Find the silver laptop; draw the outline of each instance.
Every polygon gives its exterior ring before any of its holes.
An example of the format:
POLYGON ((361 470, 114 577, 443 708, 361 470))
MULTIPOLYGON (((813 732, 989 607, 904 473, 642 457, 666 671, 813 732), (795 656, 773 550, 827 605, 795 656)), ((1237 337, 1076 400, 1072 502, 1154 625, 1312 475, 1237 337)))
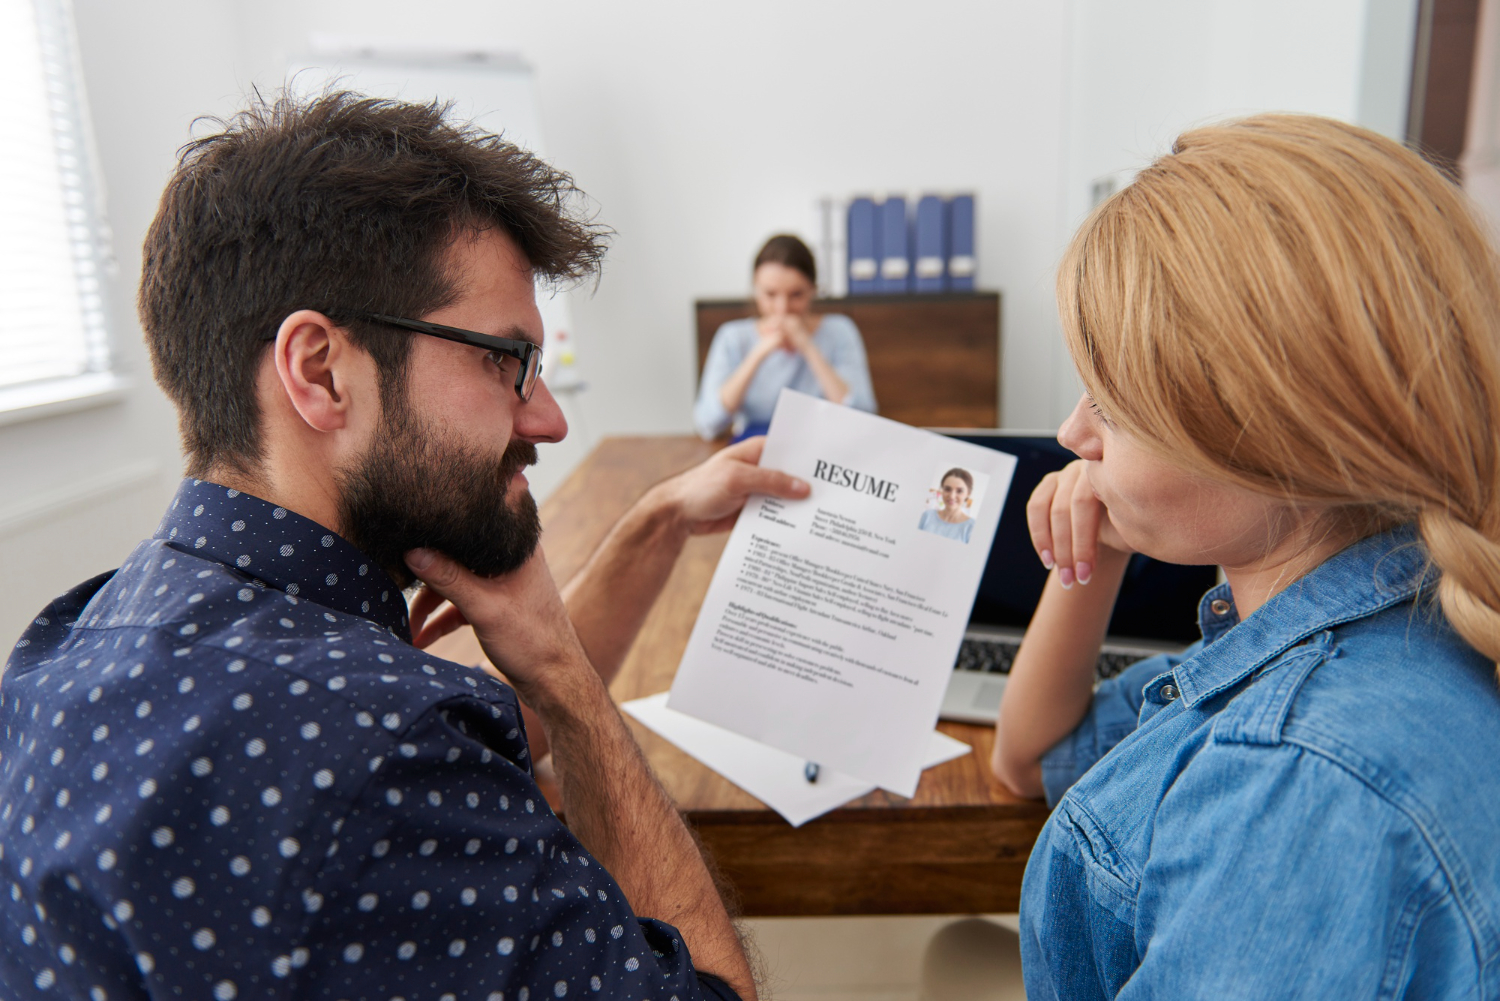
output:
MULTIPOLYGON (((1017 467, 940 714, 943 719, 985 724, 995 721, 1006 678, 1021 638, 1035 608, 1047 576, 1031 544, 1025 516, 1025 503, 1042 478, 1076 458, 1049 433, 1030 431, 940 429, 944 435, 1015 455, 1017 467)), ((1162 652, 1177 652, 1200 637, 1196 617, 1200 598, 1218 582, 1217 568, 1210 566, 1175 566, 1138 555, 1132 557, 1098 663, 1099 678, 1110 677, 1136 661, 1162 652)))

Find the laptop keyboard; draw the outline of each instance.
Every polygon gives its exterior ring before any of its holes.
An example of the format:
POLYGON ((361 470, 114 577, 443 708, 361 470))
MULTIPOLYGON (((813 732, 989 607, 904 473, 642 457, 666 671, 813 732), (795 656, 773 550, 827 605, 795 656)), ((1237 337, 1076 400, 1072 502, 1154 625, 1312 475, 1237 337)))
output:
MULTIPOLYGON (((987 640, 964 638, 954 669, 982 673, 1009 674, 1020 643, 1003 640, 987 640)), ((1141 654, 1110 652, 1101 652, 1097 662, 1097 674, 1100 679, 1113 677, 1131 665, 1144 658, 1141 654)))

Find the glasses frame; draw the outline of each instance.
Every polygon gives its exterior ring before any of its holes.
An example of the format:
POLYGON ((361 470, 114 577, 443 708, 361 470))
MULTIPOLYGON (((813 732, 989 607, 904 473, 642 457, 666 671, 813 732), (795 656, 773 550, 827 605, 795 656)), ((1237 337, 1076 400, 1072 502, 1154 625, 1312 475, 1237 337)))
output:
MULTIPOLYGON (((530 341, 500 337, 460 328, 413 319, 382 314, 343 314, 353 318, 399 328, 499 353, 517 359, 521 363, 514 385, 515 392, 522 402, 529 401, 541 376, 543 348, 530 341)), ((262 339, 274 340, 274 335, 262 339)))

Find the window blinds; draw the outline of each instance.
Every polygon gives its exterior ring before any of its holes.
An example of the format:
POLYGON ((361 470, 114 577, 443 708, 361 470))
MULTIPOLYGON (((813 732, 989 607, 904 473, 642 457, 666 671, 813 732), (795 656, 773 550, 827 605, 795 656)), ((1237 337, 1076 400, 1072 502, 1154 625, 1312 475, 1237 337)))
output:
POLYGON ((92 176, 90 140, 68 9, 58 0, 0 0, 0 136, 4 136, 0 167, 0 388, 105 371, 109 365, 101 274, 107 253, 99 193, 92 176))

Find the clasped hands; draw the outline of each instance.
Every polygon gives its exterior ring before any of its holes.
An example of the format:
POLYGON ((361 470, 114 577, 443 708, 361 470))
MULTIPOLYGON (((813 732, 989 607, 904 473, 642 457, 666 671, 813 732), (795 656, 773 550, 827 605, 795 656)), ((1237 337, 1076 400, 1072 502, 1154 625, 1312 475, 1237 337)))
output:
POLYGON ((790 352, 804 352, 812 343, 812 332, 804 317, 792 313, 761 317, 757 322, 757 329, 763 346, 769 350, 781 349, 790 352))

